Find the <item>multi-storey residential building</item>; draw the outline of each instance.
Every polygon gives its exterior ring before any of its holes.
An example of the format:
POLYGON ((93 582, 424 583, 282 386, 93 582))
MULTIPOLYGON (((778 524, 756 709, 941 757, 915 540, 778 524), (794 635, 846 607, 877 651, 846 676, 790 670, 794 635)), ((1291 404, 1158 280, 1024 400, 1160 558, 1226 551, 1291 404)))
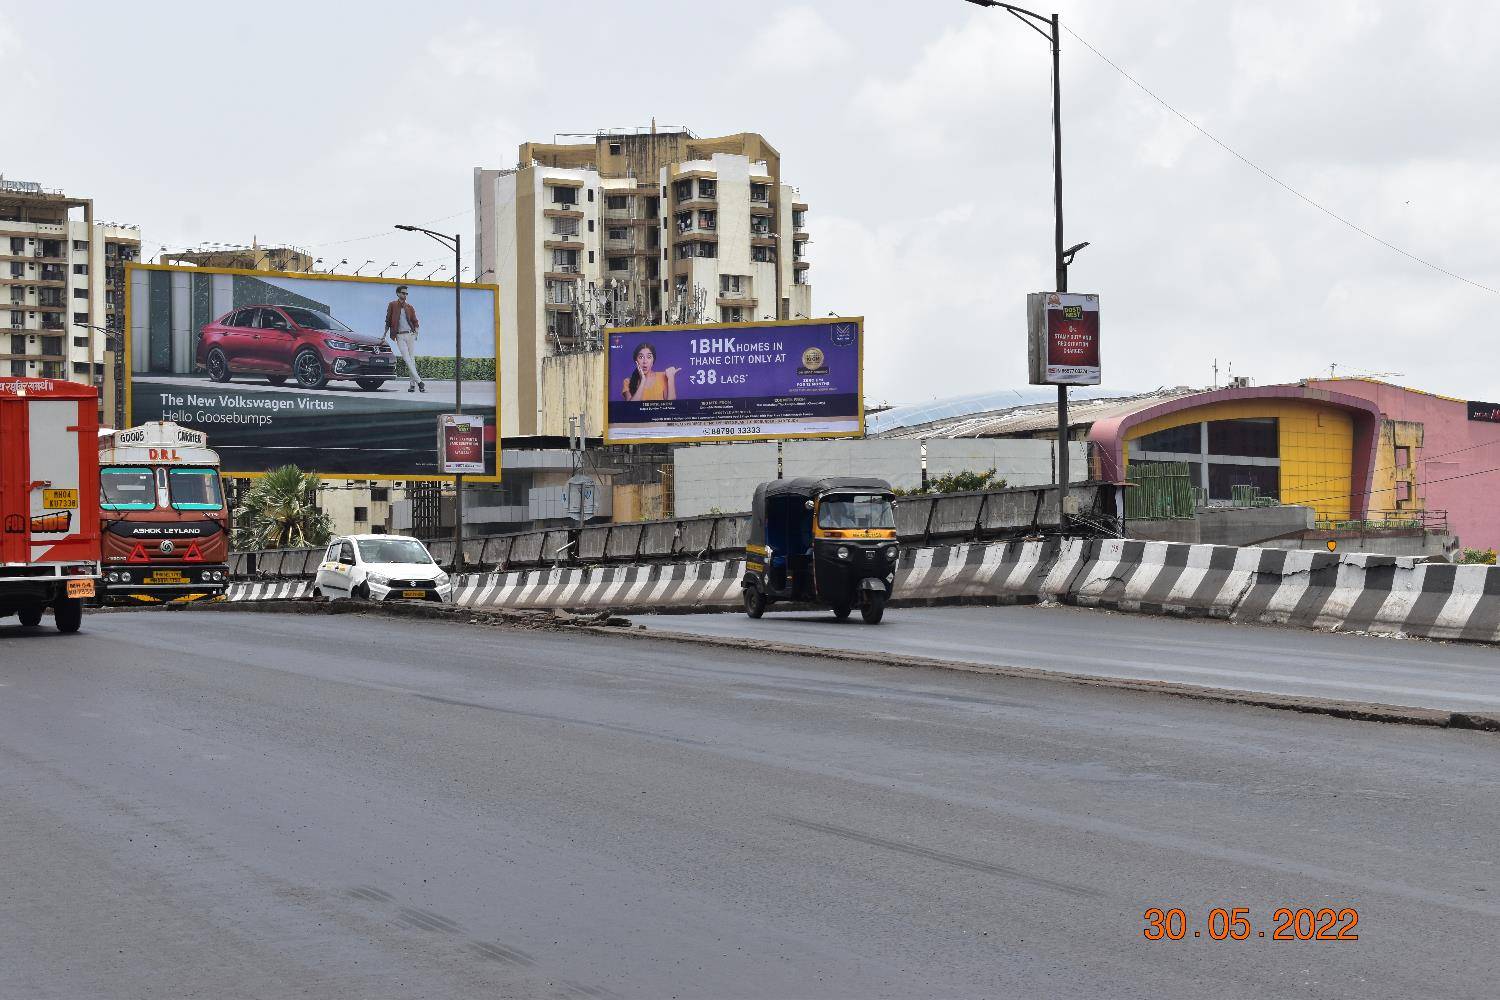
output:
POLYGON ((590 142, 574 144, 524 143, 515 169, 475 169, 477 280, 493 280, 501 287, 502 369, 501 423, 504 437, 566 434, 569 416, 582 416, 589 436, 599 434, 603 330, 612 326, 789 319, 812 316, 805 205, 782 177, 780 153, 757 133, 703 139, 684 129, 660 130, 600 133, 590 142))
POLYGON ((124 263, 140 258, 141 242, 139 227, 94 221, 92 199, 72 197, 34 182, 0 180, 0 339, 0 374, 68 379, 101 387, 101 421, 113 420, 119 374, 112 342, 124 333, 124 263))
POLYGON ((283 246, 265 247, 252 240, 251 246, 235 246, 216 244, 204 248, 162 253, 158 260, 159 264, 168 264, 261 271, 306 272, 314 270, 316 261, 310 254, 296 248, 283 246))

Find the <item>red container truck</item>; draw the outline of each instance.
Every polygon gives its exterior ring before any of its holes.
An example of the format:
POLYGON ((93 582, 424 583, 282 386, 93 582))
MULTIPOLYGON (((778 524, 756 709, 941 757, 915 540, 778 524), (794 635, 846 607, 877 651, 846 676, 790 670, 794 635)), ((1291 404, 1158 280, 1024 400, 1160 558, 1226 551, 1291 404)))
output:
POLYGON ((45 610, 51 608, 59 631, 75 632, 80 628, 85 601, 93 596, 100 565, 97 390, 91 386, 45 378, 0 378, 0 620, 15 614, 24 626, 38 626, 45 610))

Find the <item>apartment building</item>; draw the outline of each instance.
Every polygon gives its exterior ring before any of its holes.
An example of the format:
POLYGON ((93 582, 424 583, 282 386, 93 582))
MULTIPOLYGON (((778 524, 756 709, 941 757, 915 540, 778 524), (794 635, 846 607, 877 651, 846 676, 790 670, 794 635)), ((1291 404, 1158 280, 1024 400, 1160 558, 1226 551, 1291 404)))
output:
POLYGON ((254 238, 250 247, 222 244, 206 244, 196 249, 162 253, 158 260, 159 264, 262 271, 293 272, 311 272, 321 260, 295 247, 281 246, 262 247, 254 238))
POLYGON ((504 437, 566 434, 569 416, 582 416, 589 435, 600 433, 604 329, 621 326, 798 318, 812 315, 806 203, 782 177, 780 153, 757 133, 702 138, 687 130, 651 128, 629 132, 603 132, 582 143, 523 143, 515 169, 475 169, 477 277, 500 285, 503 377, 501 424, 504 437))
POLYGON ((0 179, 0 374, 68 379, 101 388, 101 420, 108 423, 115 412, 115 388, 121 375, 110 341, 124 330, 124 264, 140 258, 141 240, 139 227, 94 220, 92 199, 69 196, 35 182, 0 179))

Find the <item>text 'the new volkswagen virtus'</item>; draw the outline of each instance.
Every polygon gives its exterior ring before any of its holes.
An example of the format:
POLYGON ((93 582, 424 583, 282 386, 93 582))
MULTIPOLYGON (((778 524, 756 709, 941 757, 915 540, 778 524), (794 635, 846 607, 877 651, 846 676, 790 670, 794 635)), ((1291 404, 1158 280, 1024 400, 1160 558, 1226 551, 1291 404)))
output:
POLYGON ((321 310, 289 305, 255 305, 239 307, 202 328, 196 363, 216 382, 227 382, 239 374, 265 377, 272 385, 281 385, 290 377, 302 388, 319 389, 332 380, 354 380, 362 389, 375 390, 395 374, 395 354, 379 338, 358 333, 321 310))

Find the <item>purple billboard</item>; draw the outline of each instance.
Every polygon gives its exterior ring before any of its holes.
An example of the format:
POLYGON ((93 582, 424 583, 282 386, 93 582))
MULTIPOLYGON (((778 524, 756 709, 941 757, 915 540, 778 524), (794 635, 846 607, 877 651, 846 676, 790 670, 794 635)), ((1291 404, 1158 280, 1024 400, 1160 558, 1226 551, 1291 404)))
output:
POLYGON ((863 432, 862 381, 862 318, 780 322, 647 327, 608 330, 608 361, 606 377, 605 441, 612 444, 857 436, 863 432))

